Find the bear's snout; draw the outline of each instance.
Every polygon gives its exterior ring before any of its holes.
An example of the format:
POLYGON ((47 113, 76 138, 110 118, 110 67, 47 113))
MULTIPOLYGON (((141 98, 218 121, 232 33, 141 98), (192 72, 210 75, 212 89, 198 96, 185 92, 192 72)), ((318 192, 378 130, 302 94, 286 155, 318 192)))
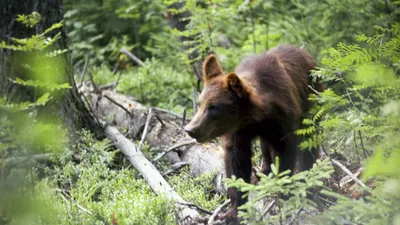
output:
POLYGON ((185 131, 190 137, 195 138, 195 133, 192 129, 185 127, 184 129, 185 131))
POLYGON ((195 126, 190 126, 190 124, 189 124, 184 127, 185 132, 192 138, 196 139, 196 141, 200 141, 201 138, 202 140, 201 133, 202 132, 199 132, 198 128, 194 127, 195 126))

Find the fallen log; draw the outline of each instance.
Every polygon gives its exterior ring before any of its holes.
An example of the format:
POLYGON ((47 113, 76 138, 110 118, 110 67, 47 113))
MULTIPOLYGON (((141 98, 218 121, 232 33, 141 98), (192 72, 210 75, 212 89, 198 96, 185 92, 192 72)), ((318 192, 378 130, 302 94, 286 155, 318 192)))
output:
POLYGON ((196 177, 204 173, 214 172, 214 184, 218 193, 225 194, 226 190, 221 179, 225 176, 224 172, 223 151, 217 141, 204 144, 195 143, 191 144, 192 140, 184 131, 182 125, 190 121, 183 118, 175 113, 171 113, 165 110, 161 110, 153 107, 149 116, 149 108, 135 101, 132 97, 123 95, 111 90, 104 90, 100 92, 93 91, 87 86, 83 85, 80 90, 88 99, 91 107, 97 117, 101 120, 105 121, 121 130, 127 130, 126 136, 133 140, 140 140, 141 137, 145 137, 144 141, 153 148, 161 150, 160 152, 168 151, 164 156, 173 164, 184 162, 189 164, 191 175, 196 177), (146 120, 148 124, 146 131, 146 135, 143 135, 146 120), (173 147, 173 150, 167 150, 173 147), (175 148, 174 146, 180 146, 175 148))

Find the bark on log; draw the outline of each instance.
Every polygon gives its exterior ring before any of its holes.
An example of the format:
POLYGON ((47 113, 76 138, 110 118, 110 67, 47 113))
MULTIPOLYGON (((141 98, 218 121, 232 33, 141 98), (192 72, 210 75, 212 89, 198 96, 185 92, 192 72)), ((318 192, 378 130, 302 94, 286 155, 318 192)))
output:
MULTIPOLYGON (((145 125, 149 109, 137 102, 131 97, 120 94, 110 90, 105 90, 100 93, 93 92, 85 85, 80 89, 88 99, 97 117, 102 120, 106 120, 113 125, 122 129, 128 128, 128 136, 134 140, 140 139, 142 133, 145 125), (108 99, 111 99, 119 104, 119 106, 108 99), (126 111, 130 111, 130 116, 126 111), (125 108, 124 110, 120 106, 125 108)), ((193 176, 198 176, 204 173, 211 172, 215 172, 215 186, 218 193, 224 194, 226 190, 222 182, 222 178, 225 177, 224 170, 223 151, 220 145, 216 142, 211 143, 184 145, 178 148, 177 151, 171 151, 165 155, 171 163, 186 162, 190 165, 190 171, 193 176)), ((151 117, 145 141, 154 148, 164 151, 174 145, 192 140, 184 131, 182 127, 182 118, 178 116, 174 115, 154 109, 154 116, 151 117)), ((187 118, 184 122, 188 122, 187 118)))

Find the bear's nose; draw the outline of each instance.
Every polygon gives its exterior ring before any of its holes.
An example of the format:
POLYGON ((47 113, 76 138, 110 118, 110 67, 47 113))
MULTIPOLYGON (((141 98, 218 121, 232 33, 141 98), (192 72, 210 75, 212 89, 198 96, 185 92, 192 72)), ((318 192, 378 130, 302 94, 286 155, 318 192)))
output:
POLYGON ((195 134, 195 132, 191 129, 189 129, 185 127, 184 129, 187 134, 191 137, 194 138, 195 134))

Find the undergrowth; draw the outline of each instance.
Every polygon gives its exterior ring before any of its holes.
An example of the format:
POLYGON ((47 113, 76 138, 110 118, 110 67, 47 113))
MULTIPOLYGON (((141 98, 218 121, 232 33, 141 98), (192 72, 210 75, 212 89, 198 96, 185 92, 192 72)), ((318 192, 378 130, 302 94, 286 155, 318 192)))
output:
MULTIPOLYGON (((174 111, 181 114, 185 108, 191 111, 192 107, 192 94, 194 85, 194 81, 188 73, 186 72, 179 71, 172 66, 154 58, 144 61, 144 65, 135 69, 125 71, 121 71, 121 76, 116 91, 135 97, 137 101, 148 106, 158 107, 174 111)), ((116 73, 115 75, 105 66, 94 68, 92 72, 95 82, 99 85, 109 84, 116 81, 118 76, 116 73)))
MULTIPOLYGON (((147 224, 176 224, 177 207, 175 203, 161 196, 157 196, 149 187, 146 182, 137 171, 129 167, 120 166, 121 162, 117 162, 119 151, 111 149, 109 141, 96 141, 89 132, 83 131, 80 135, 82 140, 72 153, 68 151, 53 158, 54 165, 47 167, 42 167, 43 171, 33 170, 29 174, 24 170, 14 170, 3 179, 8 179, 14 176, 20 176, 19 184, 11 179, 8 185, 13 185, 13 191, 4 195, 2 200, 10 204, 0 206, 0 214, 7 224, 23 224, 27 221, 31 221, 35 224, 147 224)), ((168 179, 173 188, 186 200, 206 209, 211 210, 221 203, 223 196, 214 195, 212 174, 205 174, 197 178, 192 178, 187 170, 183 170, 183 172, 173 176, 168 179)))

